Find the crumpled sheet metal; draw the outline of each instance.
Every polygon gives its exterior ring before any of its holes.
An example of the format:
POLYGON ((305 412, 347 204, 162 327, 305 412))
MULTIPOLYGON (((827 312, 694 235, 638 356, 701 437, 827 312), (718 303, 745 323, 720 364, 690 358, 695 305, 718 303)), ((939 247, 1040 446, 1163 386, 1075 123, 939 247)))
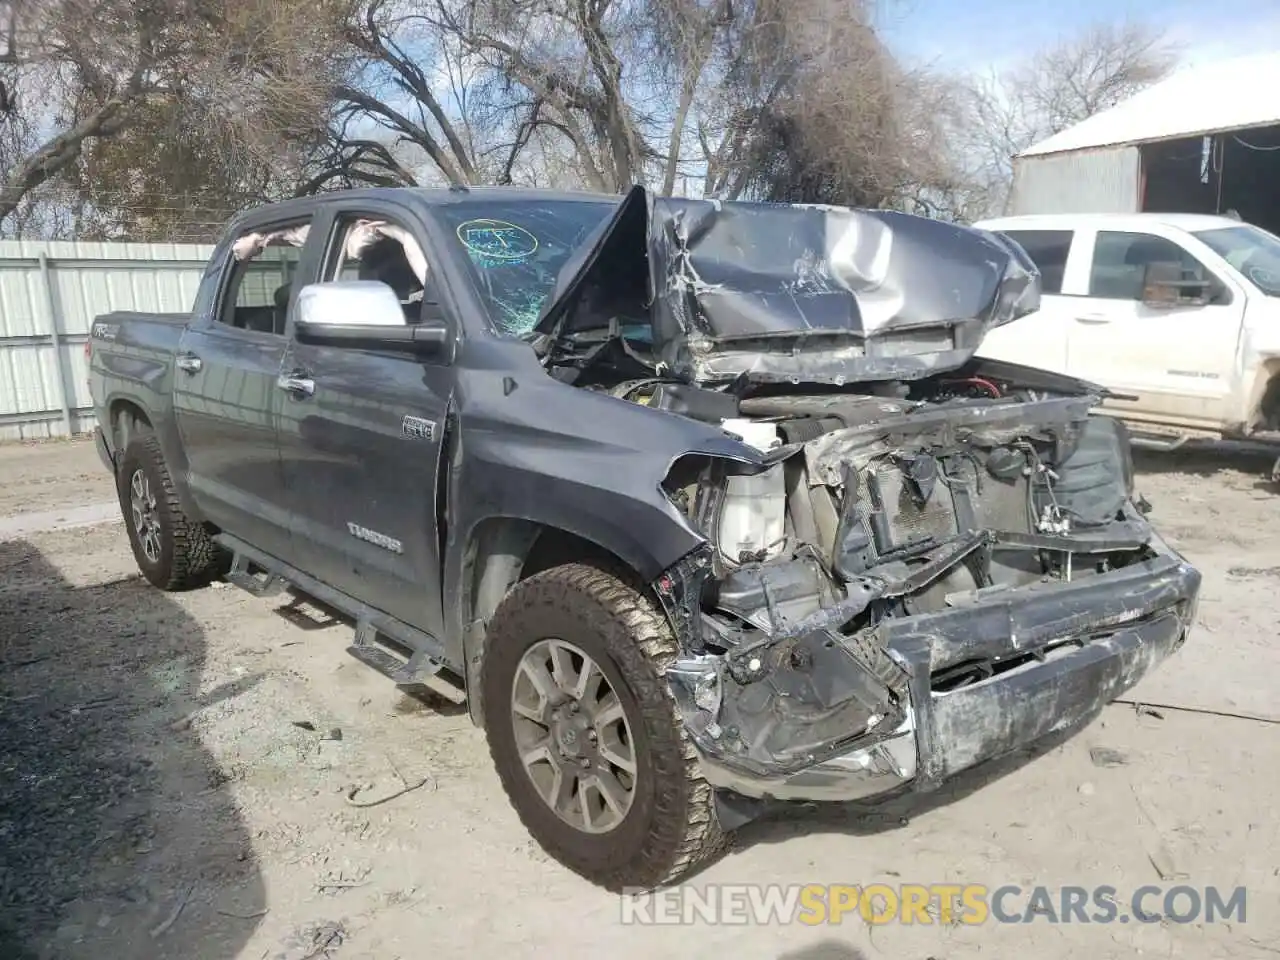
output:
POLYGON ((557 334, 608 325, 600 309, 623 311, 615 291, 628 286, 619 281, 643 270, 647 282, 654 349, 665 373, 699 383, 725 383, 742 375, 757 380, 836 383, 919 378, 957 368, 973 356, 987 330, 1039 309, 1039 272, 1019 246, 997 234, 901 213, 811 205, 744 203, 657 197, 635 186, 589 246, 567 266, 538 326, 542 333, 557 334))
POLYGON ((665 347, 663 359, 699 380, 726 380, 744 374, 757 379, 841 381, 918 378, 960 365, 973 355, 987 330, 1039 309, 1039 273, 1018 245, 991 233, 906 214, 811 206, 724 203, 661 198, 653 201, 648 242, 654 297, 655 340, 665 347))

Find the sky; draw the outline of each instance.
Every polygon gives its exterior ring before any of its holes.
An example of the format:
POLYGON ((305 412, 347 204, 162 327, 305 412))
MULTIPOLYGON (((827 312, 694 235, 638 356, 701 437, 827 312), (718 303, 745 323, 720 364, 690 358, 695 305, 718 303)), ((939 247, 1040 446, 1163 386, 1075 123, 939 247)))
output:
POLYGON ((879 18, 887 41, 904 59, 948 69, 985 71, 1019 59, 1021 55, 1077 33, 1092 23, 1131 19, 1165 27, 1171 40, 1182 48, 1188 65, 1267 51, 1280 52, 1280 2, 1273 0, 1060 0, 1056 2, 1040 0, 884 0, 879 18))

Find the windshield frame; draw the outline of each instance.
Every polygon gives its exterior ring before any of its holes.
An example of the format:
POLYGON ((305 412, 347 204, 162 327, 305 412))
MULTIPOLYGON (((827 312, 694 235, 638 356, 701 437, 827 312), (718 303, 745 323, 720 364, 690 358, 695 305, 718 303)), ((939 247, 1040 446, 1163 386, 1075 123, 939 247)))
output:
POLYGON ((1190 231, 1191 235, 1225 263, 1250 286, 1267 297, 1280 298, 1280 238, 1257 225, 1241 222, 1227 226, 1219 226, 1204 230, 1190 231), (1253 271, 1244 267, 1244 261, 1250 257, 1248 252, 1243 258, 1233 259, 1234 254, 1252 250, 1262 250, 1269 258, 1274 257, 1276 267, 1274 271, 1267 269, 1266 274, 1274 273, 1275 282, 1260 280, 1253 271))
MULTIPOLYGON (((608 222, 621 198, 584 192, 579 196, 559 194, 551 196, 525 195, 508 197, 478 196, 435 206, 432 215, 447 257, 454 262, 470 289, 487 334, 502 340, 517 341, 527 338, 556 291, 559 278, 566 264, 573 262, 584 244, 589 243, 604 223, 608 222), (541 281, 540 299, 535 307, 530 299, 530 311, 523 332, 503 322, 503 304, 495 298, 491 284, 485 281, 488 269, 503 269, 501 262, 482 265, 462 241, 458 231, 472 221, 501 221, 526 232, 529 221, 518 215, 522 210, 529 213, 537 211, 545 218, 554 218, 555 207, 574 211, 564 216, 570 232, 576 230, 577 242, 572 246, 566 246, 547 262, 548 269, 541 281), (588 212, 595 208, 598 218, 588 212)), ((526 263, 527 259, 516 258, 511 261, 511 266, 526 263)), ((539 235, 537 247, 543 246, 539 235)))

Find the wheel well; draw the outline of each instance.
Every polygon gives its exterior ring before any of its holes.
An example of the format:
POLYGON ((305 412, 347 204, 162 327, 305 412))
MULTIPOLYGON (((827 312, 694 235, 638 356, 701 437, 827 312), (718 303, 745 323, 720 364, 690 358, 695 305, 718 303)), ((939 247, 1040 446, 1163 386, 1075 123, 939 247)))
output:
POLYGON ((145 412, 136 404, 131 401, 122 399, 112 402, 109 411, 111 432, 116 444, 116 449, 122 452, 133 435, 153 431, 153 426, 145 412))
POLYGON ((606 570, 630 572, 626 564, 613 553, 593 542, 569 532, 554 528, 543 527, 523 563, 520 571, 519 580, 524 580, 545 570, 571 562, 583 562, 606 570))
POLYGON ((1270 368, 1267 372, 1267 379, 1261 393, 1258 405, 1258 419, 1264 430, 1280 430, 1280 370, 1270 368))
POLYGON ((478 680, 484 653, 486 626, 513 585, 538 573, 569 562, 585 562, 634 582, 637 587, 645 589, 641 579, 629 565, 614 553, 594 542, 564 530, 531 521, 512 518, 495 518, 481 522, 472 535, 467 549, 462 581, 464 585, 463 614, 465 675, 469 708, 473 722, 478 725, 483 722, 483 708, 478 680))
POLYGON ((517 583, 547 569, 571 562, 585 562, 624 576, 634 576, 629 566, 614 553, 594 542, 564 530, 525 520, 501 518, 484 522, 473 537, 468 560, 472 574, 469 578, 466 623, 489 620, 509 590, 517 583))

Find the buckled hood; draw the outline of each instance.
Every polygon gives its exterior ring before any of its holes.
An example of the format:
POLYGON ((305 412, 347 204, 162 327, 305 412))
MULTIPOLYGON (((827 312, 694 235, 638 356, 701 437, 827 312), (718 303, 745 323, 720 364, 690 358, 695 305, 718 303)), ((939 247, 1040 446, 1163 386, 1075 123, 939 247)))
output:
POLYGON ((988 330, 1039 309, 1039 272, 1019 246, 998 234, 901 213, 826 206, 726 202, 658 197, 639 186, 632 189, 591 240, 566 265, 537 325, 538 332, 556 337, 635 320, 636 302, 647 303, 654 353, 669 375, 701 383, 723 383, 742 377, 757 381, 844 382, 916 379, 957 368, 973 356, 988 330))

